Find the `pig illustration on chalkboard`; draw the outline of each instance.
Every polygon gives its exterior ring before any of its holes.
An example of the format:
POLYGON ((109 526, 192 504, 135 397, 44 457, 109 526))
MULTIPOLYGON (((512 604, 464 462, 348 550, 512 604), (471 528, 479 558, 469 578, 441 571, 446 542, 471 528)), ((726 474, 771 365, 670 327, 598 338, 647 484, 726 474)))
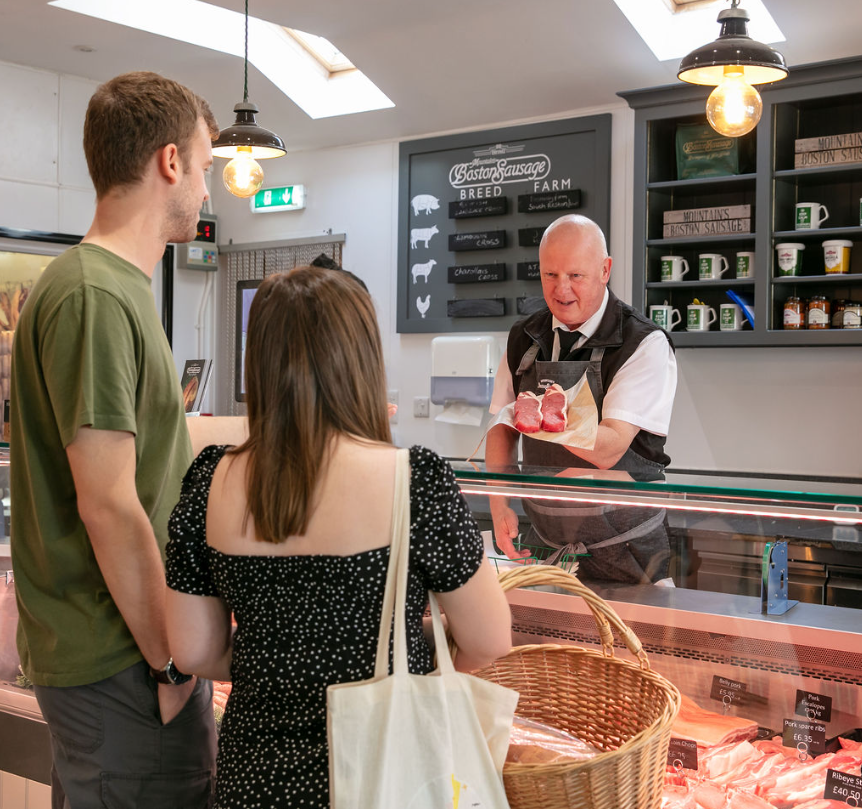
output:
POLYGON ((429 242, 433 235, 439 233, 437 226, 436 225, 429 228, 417 228, 411 229, 411 236, 410 240, 411 244, 411 248, 416 248, 419 241, 424 242, 425 249, 429 247, 429 242))
POLYGON ((429 276, 433 267, 437 262, 432 259, 425 263, 414 264, 411 269, 412 276, 414 285, 416 283, 419 276, 423 277, 426 284, 427 284, 429 276))
POLYGON ((439 209, 439 199, 429 194, 420 194, 412 197, 411 204, 415 215, 418 215, 422 210, 427 215, 434 211, 439 209))
POLYGON ((430 307, 431 298, 430 294, 426 295, 424 300, 420 297, 417 296, 416 302, 416 306, 423 319, 425 318, 426 314, 430 307))

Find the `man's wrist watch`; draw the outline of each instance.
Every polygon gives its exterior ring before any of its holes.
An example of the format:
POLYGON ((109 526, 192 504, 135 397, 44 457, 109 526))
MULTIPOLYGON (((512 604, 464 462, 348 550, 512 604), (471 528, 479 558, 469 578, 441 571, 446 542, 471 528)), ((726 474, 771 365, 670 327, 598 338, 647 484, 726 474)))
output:
POLYGON ((179 685, 187 682, 192 679, 192 675, 182 673, 179 671, 171 658, 165 666, 161 669, 150 668, 150 674, 156 681, 162 684, 175 685, 179 685))

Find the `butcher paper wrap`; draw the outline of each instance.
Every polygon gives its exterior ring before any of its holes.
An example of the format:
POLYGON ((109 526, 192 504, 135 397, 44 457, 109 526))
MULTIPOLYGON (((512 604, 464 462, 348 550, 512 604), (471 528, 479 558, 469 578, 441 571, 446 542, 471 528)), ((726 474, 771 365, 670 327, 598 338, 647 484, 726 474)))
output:
MULTIPOLYGON (((564 391, 567 398, 567 428, 562 432, 553 432, 541 431, 524 434, 530 438, 590 450, 594 448, 597 435, 598 421, 598 410, 585 375, 572 387, 564 391)), ((499 424, 504 424, 518 432, 514 425, 514 401, 497 413, 495 417, 489 425, 489 429, 499 424)), ((543 400, 544 394, 539 398, 543 400)))

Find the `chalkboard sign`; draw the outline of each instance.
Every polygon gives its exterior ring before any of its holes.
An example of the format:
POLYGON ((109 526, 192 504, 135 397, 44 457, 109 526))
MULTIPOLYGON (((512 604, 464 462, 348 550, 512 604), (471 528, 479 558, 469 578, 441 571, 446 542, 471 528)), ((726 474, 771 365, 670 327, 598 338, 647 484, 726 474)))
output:
POLYGON ((467 218, 483 216, 500 216, 508 213, 508 200, 505 196, 492 199, 453 201, 449 203, 449 219, 467 218))
POLYGON ((556 191, 544 193, 518 195, 518 211, 522 213, 543 212, 555 212, 572 210, 580 207, 581 199, 580 189, 562 191, 556 191))
POLYGON ((475 250, 488 250, 506 248, 506 231, 502 230, 489 231, 470 233, 458 233, 449 235, 449 250, 453 252, 475 250))
POLYGON ((482 264, 477 265, 450 266, 448 269, 448 279, 449 283, 457 284, 472 283, 486 283, 505 280, 505 276, 506 264, 482 264))
POLYGON ((518 243, 520 247, 539 247, 543 233, 549 223, 539 228, 523 228, 518 230, 518 243))
POLYGON ((528 316, 544 308, 546 304, 543 296, 524 296, 516 299, 517 314, 524 316, 528 316))
POLYGON ((452 318, 473 317, 498 317, 505 314, 505 300, 496 298, 476 298, 472 299, 447 300, 447 315, 452 318))
POLYGON ((523 262, 518 262, 516 270, 516 280, 527 281, 541 280, 539 262, 537 261, 523 262))
POLYGON ((611 116, 607 114, 405 142, 400 145, 396 330, 401 333, 429 333, 506 331, 542 300, 537 246, 546 226, 572 209, 595 220, 610 240, 610 164, 611 116), (506 265, 516 267, 516 273, 506 272, 506 265), (520 243, 529 231, 528 246, 520 243))

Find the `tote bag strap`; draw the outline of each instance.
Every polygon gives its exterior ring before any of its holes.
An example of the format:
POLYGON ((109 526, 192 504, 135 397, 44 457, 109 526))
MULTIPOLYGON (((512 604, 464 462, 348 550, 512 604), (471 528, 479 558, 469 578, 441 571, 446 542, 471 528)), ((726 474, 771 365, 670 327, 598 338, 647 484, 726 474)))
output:
MULTIPOLYGON (((395 633, 393 661, 395 673, 407 674, 406 598, 409 562, 410 502, 409 494, 410 482, 409 450, 398 450, 396 461, 390 555, 379 631, 375 671, 375 679, 384 677, 388 675, 389 643, 393 612, 395 633)), ((454 669, 436 597, 428 591, 435 647, 439 670, 444 674, 453 673, 454 669)))
POLYGON ((409 555, 409 539, 410 505, 409 499, 410 473, 409 450, 400 448, 396 454, 392 525, 389 559, 379 631, 375 667, 375 680, 387 676, 389 669, 389 646, 393 612, 395 616, 395 630, 394 657, 395 671, 407 671, 404 609, 406 601, 406 584, 409 555), (399 657, 403 658, 403 667, 399 667, 399 657), (398 583, 399 578, 403 579, 403 589, 398 583), (398 595, 402 605, 398 606, 398 595))

